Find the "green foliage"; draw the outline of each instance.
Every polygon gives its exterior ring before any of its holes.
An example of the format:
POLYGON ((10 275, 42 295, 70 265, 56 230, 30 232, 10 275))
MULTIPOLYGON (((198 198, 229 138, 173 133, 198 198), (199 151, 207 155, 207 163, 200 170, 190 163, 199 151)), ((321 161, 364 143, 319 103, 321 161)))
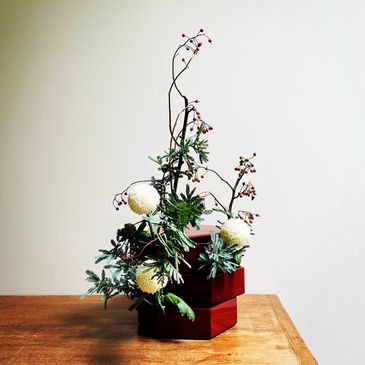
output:
POLYGON ((189 320, 194 321, 195 319, 195 315, 192 309, 191 308, 183 299, 172 293, 163 294, 159 292, 155 294, 156 301, 158 306, 163 314, 165 314, 166 306, 168 305, 177 306, 177 307, 179 311, 182 316, 186 315, 187 316, 189 320))
POLYGON ((106 265, 105 268, 113 268, 110 275, 108 277, 104 268, 100 277, 90 270, 86 271, 87 276, 86 280, 94 284, 81 298, 83 299, 87 296, 95 293, 102 294, 102 300, 106 308, 108 300, 118 294, 126 295, 131 298, 140 295, 140 291, 136 285, 133 279, 135 276, 135 266, 125 267, 122 265, 106 265))
POLYGON ((188 266, 190 266, 184 258, 183 251, 188 251, 190 248, 195 247, 195 243, 188 238, 184 232, 176 228, 176 227, 173 223, 167 222, 161 219, 157 222, 156 217, 149 217, 145 219, 155 218, 151 221, 156 225, 164 228, 162 233, 157 233, 156 237, 160 246, 163 249, 155 254, 149 255, 145 258, 154 262, 151 264, 154 268, 158 276, 166 276, 170 282, 182 283, 183 280, 179 270, 180 263, 183 262, 188 266))
POLYGON ((190 190, 190 187, 187 183, 186 188, 186 194, 181 193, 180 195, 181 199, 174 196, 175 195, 170 195, 167 204, 165 213, 167 217, 170 221, 174 222, 178 229, 182 230, 189 224, 194 227, 198 226, 200 224, 202 215, 204 210, 204 204, 203 199, 196 195, 194 195, 196 188, 190 190))
POLYGON ((167 151, 164 151, 163 155, 159 155, 155 158, 150 157, 148 158, 158 165, 158 170, 162 172, 162 177, 159 179, 152 177, 154 183, 153 185, 160 193, 164 191, 163 187, 171 184, 176 174, 180 156, 181 150, 172 148, 167 151))
POLYGON ((199 159, 200 163, 204 163, 208 162, 208 153, 209 155, 208 148, 208 142, 209 141, 200 139, 200 136, 202 132, 204 125, 203 125, 199 128, 198 132, 195 137, 191 137, 188 141, 189 141, 189 145, 192 149, 197 155, 199 159))
POLYGON ((145 244, 149 242, 151 238, 151 234, 144 230, 145 229, 147 225, 146 221, 142 221, 138 228, 138 230, 134 224, 125 224, 123 228, 122 229, 118 229, 117 234, 117 240, 119 243, 123 242, 127 242, 131 244, 136 244, 141 245, 145 244))
MULTIPOLYGON (((180 145, 176 148, 171 148, 155 158, 149 157, 149 158, 158 165, 158 170, 162 172, 163 176, 159 179, 152 177, 153 185, 164 197, 165 191, 164 187, 170 185, 172 186, 174 181, 185 176, 190 176, 193 174, 194 168, 197 164, 198 159, 200 163, 204 163, 208 162, 208 157, 209 153, 208 148, 208 141, 200 137, 208 127, 202 122, 197 131, 196 134, 184 139, 180 135, 180 145)), ((177 192, 173 188, 172 195, 177 196, 177 192)))
POLYGON ((181 283, 183 280, 179 270, 180 263, 183 262, 188 266, 190 266, 184 258, 184 252, 188 251, 196 246, 196 243, 190 239, 185 233, 185 229, 187 225, 197 226, 201 221, 201 217, 204 211, 204 207, 203 200, 195 194, 195 189, 190 189, 189 185, 186 185, 186 192, 181 194, 179 198, 172 194, 166 199, 166 203, 160 205, 160 210, 156 215, 144 217, 144 220, 157 228, 156 237, 158 241, 158 245, 162 248, 156 255, 150 255, 147 257, 154 261, 156 271, 161 277, 164 273, 170 282, 174 282, 181 283))
MULTIPOLYGON (((141 292, 136 283, 136 269, 142 262, 153 269, 158 280, 166 280, 182 284, 183 280, 179 267, 183 263, 189 266, 184 257, 184 253, 196 247, 196 243, 187 236, 186 231, 189 226, 196 227, 200 225, 203 215, 215 211, 224 214, 228 219, 235 216, 232 210, 233 201, 244 193, 253 197, 256 193, 252 186, 243 189, 240 185, 243 175, 254 170, 253 164, 247 159, 240 157, 239 166, 235 168, 238 174, 236 182, 232 185, 224 179, 216 171, 200 165, 209 162, 208 142, 204 137, 212 128, 202 117, 197 105, 198 100, 192 101, 186 96, 182 94, 176 83, 180 75, 187 69, 191 60, 200 49, 202 43, 195 40, 205 35, 200 32, 195 36, 186 40, 187 47, 180 45, 173 56, 172 73, 173 79, 168 92, 169 104, 169 124, 170 140, 168 149, 155 158, 148 157, 158 165, 159 177, 152 176, 150 180, 141 180, 131 184, 123 191, 115 195, 113 202, 116 209, 127 202, 126 196, 131 186, 139 182, 149 182, 159 192, 160 200, 154 215, 143 216, 140 222, 133 224, 129 223, 118 229, 115 240, 111 240, 112 247, 108 249, 101 249, 94 263, 104 263, 100 277, 91 270, 86 271, 88 281, 93 285, 85 295, 100 293, 106 306, 109 298, 122 293, 135 301, 129 309, 135 309, 144 301, 156 304, 164 313, 167 306, 176 306, 182 315, 186 315, 191 320, 195 320, 194 312, 182 299, 171 293, 163 294, 162 289, 154 295, 141 292), (205 201, 187 184, 184 192, 180 194, 179 183, 186 179, 196 182, 200 181, 200 171, 204 169, 213 173, 229 186, 231 199, 226 208, 212 193, 208 192, 215 200, 216 208, 205 210, 205 201), (194 51, 189 61, 184 61, 185 66, 178 74, 174 73, 175 60, 182 47, 194 51), (171 111, 171 92, 174 88, 183 99, 184 107, 174 120, 171 111)), ((228 245, 216 234, 212 234, 212 243, 207 245, 204 252, 200 254, 199 259, 202 264, 200 268, 208 272, 208 279, 225 272, 232 272, 239 266, 243 252, 248 246, 241 249, 228 245)))
POLYGON ((133 259, 129 260, 125 259, 128 255, 132 243, 139 242, 140 245, 149 240, 149 234, 141 229, 147 225, 144 221, 137 230, 133 224, 127 224, 121 229, 117 230, 116 240, 111 240, 112 248, 108 250, 103 248, 99 250, 100 254, 95 259, 95 263, 105 262, 102 272, 100 277, 91 270, 86 271, 87 276, 86 280, 94 285, 82 297, 96 293, 102 295, 102 299, 106 306, 108 300, 118 294, 122 294, 132 298, 142 295, 135 282, 135 274, 137 266, 137 262, 133 259))
POLYGON ((217 233, 213 232, 211 235, 211 243, 205 246, 205 251, 199 254, 198 259, 202 264, 198 270, 205 269, 208 273, 207 279, 214 278, 217 274, 222 273, 231 273, 235 271, 240 265, 241 259, 245 250, 250 246, 245 246, 239 249, 234 245, 228 245, 221 239, 217 233))

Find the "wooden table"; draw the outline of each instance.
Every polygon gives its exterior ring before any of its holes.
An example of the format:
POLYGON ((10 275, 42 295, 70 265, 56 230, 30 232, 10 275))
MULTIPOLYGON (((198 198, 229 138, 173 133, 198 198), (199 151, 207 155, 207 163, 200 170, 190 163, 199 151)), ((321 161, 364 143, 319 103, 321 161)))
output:
POLYGON ((302 364, 307 365, 317 364, 278 299, 276 295, 243 295, 238 298, 239 312, 237 325, 211 340, 157 340, 137 335, 136 312, 126 311, 129 301, 122 297, 116 297, 111 300, 108 310, 104 310, 99 297, 90 297, 81 302, 77 296, 1 296, 0 301, 0 364, 120 364, 170 365, 185 364, 250 364, 263 365, 267 364, 286 365, 302 364))

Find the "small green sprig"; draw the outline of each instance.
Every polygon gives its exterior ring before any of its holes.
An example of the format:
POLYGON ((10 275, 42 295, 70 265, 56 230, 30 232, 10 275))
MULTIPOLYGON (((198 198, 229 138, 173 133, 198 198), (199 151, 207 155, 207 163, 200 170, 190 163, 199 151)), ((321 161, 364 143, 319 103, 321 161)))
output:
POLYGON ((248 245, 238 248, 234 245, 227 245, 219 235, 218 233, 212 232, 211 237, 211 242, 205 246, 205 251, 199 254, 198 259, 202 264, 199 268, 199 270, 204 270, 208 272, 207 279, 213 278, 217 275, 221 273, 233 273, 240 265, 242 256, 245 251, 249 246, 248 245))
POLYGON ((190 189, 190 185, 186 184, 186 194, 181 193, 179 198, 175 197, 175 196, 171 194, 167 202, 166 210, 166 214, 173 223, 174 221, 178 229, 183 230, 190 224, 193 228, 200 224, 202 215, 204 210, 204 202, 202 198, 197 195, 194 195, 196 188, 190 189))

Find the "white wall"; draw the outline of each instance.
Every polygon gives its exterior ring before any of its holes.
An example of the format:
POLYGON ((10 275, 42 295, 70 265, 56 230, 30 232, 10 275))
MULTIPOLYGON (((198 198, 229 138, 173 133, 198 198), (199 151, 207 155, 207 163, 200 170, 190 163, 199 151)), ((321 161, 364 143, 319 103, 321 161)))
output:
MULTIPOLYGON (((0 1, 0 6, 0 244, 0 293, 8 294, 80 294, 89 286, 84 281, 84 269, 94 268, 93 259, 98 248, 107 246, 117 227, 135 218, 126 208, 116 213, 111 204, 112 196, 131 181, 151 176, 155 170, 147 155, 156 155, 167 146, 167 113, 166 94, 169 81, 170 57, 183 31, 191 34, 203 26, 215 41, 212 46, 206 45, 181 85, 193 98, 199 98, 201 110, 216 128, 211 135, 211 167, 218 167, 229 179, 234 177, 233 166, 238 155, 256 152, 258 198, 252 206, 262 217, 256 226, 256 234, 246 258, 248 293, 277 293, 321 365, 365 364, 362 346, 364 335, 364 232, 363 213, 365 183, 364 108, 365 73, 364 31, 365 4, 362 0, 265 1, 0 1)), ((223 185, 211 178, 211 189, 225 197, 223 185)))

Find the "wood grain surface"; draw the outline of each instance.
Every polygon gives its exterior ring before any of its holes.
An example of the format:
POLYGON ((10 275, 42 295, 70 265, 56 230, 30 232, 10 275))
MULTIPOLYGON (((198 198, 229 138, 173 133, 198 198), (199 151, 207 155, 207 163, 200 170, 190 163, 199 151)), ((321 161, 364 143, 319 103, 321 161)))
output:
POLYGON ((217 364, 294 365, 298 364, 307 365, 317 364, 277 297, 273 295, 243 295, 238 298, 238 325, 211 340, 157 340, 137 335, 137 313, 126 310, 130 303, 126 298, 116 297, 111 300, 108 310, 104 310, 99 297, 90 297, 82 301, 76 296, 2 296, 0 302, 0 364, 143 364, 151 365, 204 364, 217 364))

